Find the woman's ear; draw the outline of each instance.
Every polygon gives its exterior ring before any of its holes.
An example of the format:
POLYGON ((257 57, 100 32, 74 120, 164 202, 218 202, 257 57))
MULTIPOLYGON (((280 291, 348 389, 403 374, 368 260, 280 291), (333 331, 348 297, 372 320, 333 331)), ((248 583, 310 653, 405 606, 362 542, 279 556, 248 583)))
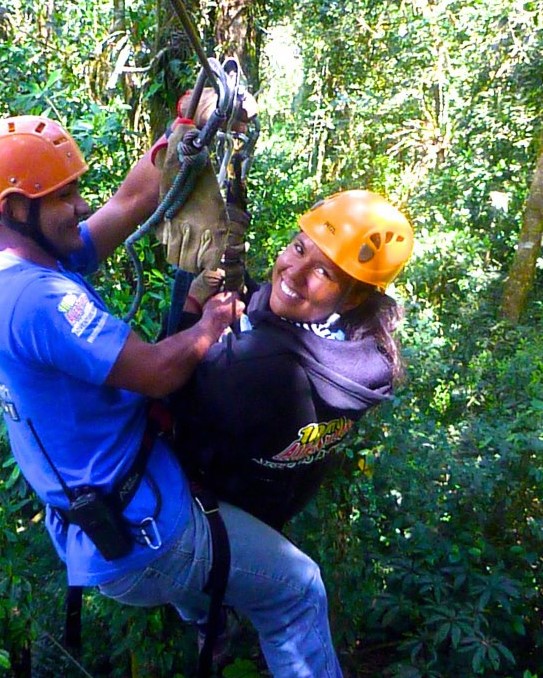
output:
POLYGON ((351 285, 341 305, 340 313, 344 313, 357 307, 363 303, 370 295, 374 288, 367 284, 356 281, 355 283, 351 285))

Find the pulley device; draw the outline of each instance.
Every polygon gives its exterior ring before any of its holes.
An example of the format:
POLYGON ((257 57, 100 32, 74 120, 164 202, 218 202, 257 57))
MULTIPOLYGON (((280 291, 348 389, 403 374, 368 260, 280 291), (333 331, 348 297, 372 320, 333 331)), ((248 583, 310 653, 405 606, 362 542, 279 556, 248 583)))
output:
POLYGON ((178 101, 178 116, 161 147, 162 153, 155 164, 162 168, 161 195, 160 204, 150 218, 125 241, 126 250, 135 270, 136 290, 131 307, 124 319, 128 322, 133 319, 141 303, 144 291, 143 266, 135 250, 135 243, 153 229, 157 229, 157 236, 166 246, 166 258, 184 277, 184 286, 189 284, 191 276, 206 268, 224 268, 226 272, 226 289, 235 290, 241 287, 239 256, 240 226, 229 219, 224 200, 241 208, 246 209, 245 183, 260 130, 257 116, 253 115, 242 127, 236 124, 241 115, 245 89, 238 59, 230 57, 221 64, 217 59, 206 57, 187 11, 180 0, 171 0, 172 7, 180 20, 201 64, 201 69, 191 92, 178 101), (187 123, 196 119, 203 92, 208 102, 210 92, 217 102, 200 129, 187 123), (211 169, 209 147, 214 144, 216 171, 211 169), (213 194, 213 182, 209 176, 214 171, 217 189, 213 194), (206 223, 205 215, 211 210, 216 210, 206 223), (227 255, 235 250, 236 258, 227 255))

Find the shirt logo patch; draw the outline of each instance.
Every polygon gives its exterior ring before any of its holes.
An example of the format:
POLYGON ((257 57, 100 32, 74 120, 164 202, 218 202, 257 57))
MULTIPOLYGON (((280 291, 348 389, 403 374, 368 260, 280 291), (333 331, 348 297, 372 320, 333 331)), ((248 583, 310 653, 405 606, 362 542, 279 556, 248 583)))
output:
POLYGON ((292 468, 300 464, 308 464, 322 459, 332 452, 332 447, 343 438, 352 427, 355 422, 345 417, 340 417, 327 422, 311 423, 298 430, 298 438, 270 460, 258 459, 252 460, 269 468, 292 468))
POLYGON ((11 397, 9 390, 6 385, 0 383, 0 410, 8 417, 17 423, 20 419, 20 418, 15 405, 11 397))
POLYGON ((80 337, 97 316, 97 309, 95 305, 88 297, 86 293, 82 293, 78 295, 74 293, 68 293, 62 299, 57 308, 64 316, 72 328, 71 332, 80 337))

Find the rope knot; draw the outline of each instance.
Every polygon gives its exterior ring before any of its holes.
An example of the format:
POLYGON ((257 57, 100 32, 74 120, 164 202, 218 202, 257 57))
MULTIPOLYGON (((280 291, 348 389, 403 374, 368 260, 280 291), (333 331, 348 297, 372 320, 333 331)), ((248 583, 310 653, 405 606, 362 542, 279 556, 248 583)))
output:
POLYGON ((197 155, 202 149, 195 146, 193 142, 197 138, 199 134, 199 130, 195 129, 191 129, 185 134, 181 140, 178 145, 178 154, 181 159, 181 156, 186 157, 197 155))

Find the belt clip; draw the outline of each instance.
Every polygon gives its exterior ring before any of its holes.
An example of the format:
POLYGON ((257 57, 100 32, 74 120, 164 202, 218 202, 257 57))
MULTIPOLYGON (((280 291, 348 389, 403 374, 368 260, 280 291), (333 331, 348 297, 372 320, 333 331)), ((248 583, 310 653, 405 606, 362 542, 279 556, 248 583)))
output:
POLYGON ((219 509, 218 505, 210 509, 206 509, 198 496, 194 496, 194 500, 197 504, 205 516, 210 515, 216 513, 218 513, 219 509))
POLYGON ((147 517, 141 521, 139 529, 147 546, 153 550, 161 549, 162 543, 161 537, 155 520, 153 517, 147 517))

